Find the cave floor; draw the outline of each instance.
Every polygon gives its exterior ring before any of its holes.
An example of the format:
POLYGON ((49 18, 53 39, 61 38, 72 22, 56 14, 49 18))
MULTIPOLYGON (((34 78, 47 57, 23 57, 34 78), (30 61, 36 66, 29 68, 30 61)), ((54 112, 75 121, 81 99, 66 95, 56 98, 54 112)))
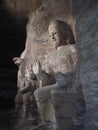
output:
POLYGON ((13 110, 9 109, 4 109, 6 110, 0 110, 0 130, 30 130, 30 128, 32 128, 36 126, 37 124, 36 120, 35 123, 33 120, 29 120, 25 118, 19 118, 21 117, 17 116, 17 113, 13 110))

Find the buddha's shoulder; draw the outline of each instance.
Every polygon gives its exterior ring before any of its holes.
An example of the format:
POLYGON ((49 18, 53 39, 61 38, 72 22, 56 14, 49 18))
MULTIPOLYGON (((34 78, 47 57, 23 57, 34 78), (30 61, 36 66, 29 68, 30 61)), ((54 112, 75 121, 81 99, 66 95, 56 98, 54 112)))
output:
POLYGON ((60 54, 60 52, 68 54, 70 53, 74 53, 77 52, 76 47, 76 45, 74 44, 70 44, 72 45, 67 45, 61 46, 57 48, 57 50, 60 54))

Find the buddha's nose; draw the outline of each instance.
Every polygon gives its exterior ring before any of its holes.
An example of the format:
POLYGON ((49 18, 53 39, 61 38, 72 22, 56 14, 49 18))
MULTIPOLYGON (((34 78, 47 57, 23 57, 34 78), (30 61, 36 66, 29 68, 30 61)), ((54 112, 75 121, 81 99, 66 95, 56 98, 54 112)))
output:
POLYGON ((55 39, 54 35, 53 34, 51 38, 54 39, 55 39))

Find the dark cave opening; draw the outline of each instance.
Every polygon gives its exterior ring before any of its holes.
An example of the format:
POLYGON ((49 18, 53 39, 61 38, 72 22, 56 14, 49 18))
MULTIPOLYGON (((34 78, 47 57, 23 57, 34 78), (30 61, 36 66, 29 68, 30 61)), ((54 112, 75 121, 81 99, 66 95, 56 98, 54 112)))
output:
POLYGON ((0 59, 0 109, 3 109, 14 108, 15 104, 14 103, 14 98, 17 92, 17 73, 18 67, 12 62, 12 58, 17 57, 15 56, 20 56, 20 55, 24 49, 25 42, 26 36, 26 25, 27 19, 20 20, 13 17, 11 13, 3 7, 1 3, 0 4, 0 54, 1 52, 0 59))

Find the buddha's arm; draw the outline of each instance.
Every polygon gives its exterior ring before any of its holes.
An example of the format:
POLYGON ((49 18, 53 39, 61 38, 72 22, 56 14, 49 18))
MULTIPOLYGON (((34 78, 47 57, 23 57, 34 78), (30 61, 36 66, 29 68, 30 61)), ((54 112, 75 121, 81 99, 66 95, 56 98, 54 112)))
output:
POLYGON ((55 79, 53 75, 54 74, 50 74, 43 70, 42 69, 42 68, 39 62, 35 62, 33 66, 33 71, 34 73, 37 77, 39 84, 40 87, 42 87, 55 83, 55 79))

